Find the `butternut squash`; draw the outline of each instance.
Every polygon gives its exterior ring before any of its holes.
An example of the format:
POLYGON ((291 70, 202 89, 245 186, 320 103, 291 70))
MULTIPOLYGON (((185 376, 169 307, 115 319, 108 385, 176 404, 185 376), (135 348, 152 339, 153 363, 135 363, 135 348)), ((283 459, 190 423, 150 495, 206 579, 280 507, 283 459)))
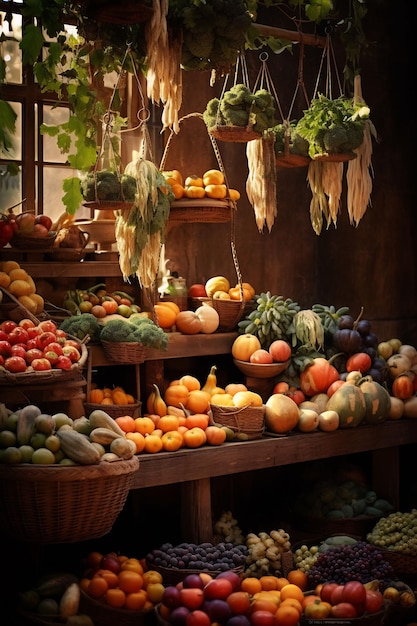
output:
POLYGON ((59 437, 61 444, 61 449, 69 459, 81 465, 90 465, 100 463, 100 455, 97 449, 92 444, 86 436, 71 429, 62 427, 57 432, 57 436, 59 437))
POLYGON ((111 442, 110 447, 110 452, 116 454, 121 459, 127 460, 132 458, 136 452, 136 446, 132 440, 127 439, 124 437, 118 437, 111 442))

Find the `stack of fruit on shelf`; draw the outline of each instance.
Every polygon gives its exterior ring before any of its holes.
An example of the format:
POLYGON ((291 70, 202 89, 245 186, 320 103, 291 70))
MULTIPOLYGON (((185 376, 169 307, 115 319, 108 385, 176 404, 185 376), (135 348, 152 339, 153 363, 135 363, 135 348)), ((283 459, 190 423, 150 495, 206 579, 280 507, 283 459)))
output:
POLYGON ((9 304, 13 304, 15 298, 23 309, 27 309, 31 314, 36 316, 44 312, 44 299, 37 291, 35 282, 27 270, 22 268, 18 262, 13 260, 0 262, 0 291, 3 297, 2 300, 5 305, 9 296, 9 304))
POLYGON ((68 310, 73 315, 78 315, 82 313, 90 313, 99 319, 106 318, 110 315, 118 315, 124 318, 129 318, 132 314, 141 312, 140 306, 136 304, 133 296, 123 291, 115 291, 109 292, 106 288, 105 283, 99 283, 87 289, 76 289, 67 292, 63 304, 64 308, 68 310))
POLYGON ((189 199, 199 199, 208 198, 220 200, 228 198, 235 201, 240 198, 240 194, 237 190, 228 188, 226 182, 224 173, 216 169, 210 169, 201 176, 191 175, 184 177, 179 170, 163 171, 162 173, 167 183, 171 188, 176 200, 184 198, 189 199))
POLYGON ((13 231, 12 235, 9 241, 11 246, 19 248, 30 247, 31 241, 36 247, 44 245, 48 246, 52 244, 56 237, 56 231, 52 230, 53 223, 51 218, 45 214, 37 215, 33 212, 25 211, 15 215, 11 210, 7 217, 9 223, 12 227, 13 231))
POLYGON ((18 322, 8 319, 0 322, 0 375, 10 373, 16 374, 23 373, 47 372, 51 370, 66 371, 77 368, 83 363, 85 355, 85 348, 80 341, 57 327, 56 323, 49 319, 35 323, 32 319, 24 318, 18 322))
POLYGON ((30 463, 36 465, 93 465, 103 462, 111 463, 121 459, 126 460, 131 459, 136 452, 136 447, 114 419, 101 409, 94 410, 89 416, 73 419, 65 413, 61 412, 50 415, 41 411, 38 406, 29 404, 14 412, 0 403, 0 463, 11 464, 30 463))

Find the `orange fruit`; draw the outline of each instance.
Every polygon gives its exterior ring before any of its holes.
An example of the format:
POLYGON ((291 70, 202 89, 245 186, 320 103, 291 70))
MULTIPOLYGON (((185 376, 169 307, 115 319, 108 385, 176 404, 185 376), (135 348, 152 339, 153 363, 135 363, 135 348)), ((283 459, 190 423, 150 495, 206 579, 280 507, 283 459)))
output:
POLYGON ((281 590, 283 586, 287 585, 289 582, 287 578, 283 577, 278 577, 277 584, 277 589, 280 590, 281 590))
POLYGON ((278 577, 271 575, 264 575, 266 576, 261 576, 259 580, 260 580, 262 587, 262 589, 267 591, 272 590, 277 590, 278 588, 278 577))
POLYGON ((146 592, 147 590, 148 599, 154 604, 158 604, 162 601, 162 597, 165 590, 165 588, 162 582, 156 582, 154 583, 150 583, 147 587, 146 592))
POLYGON ((246 577, 248 578, 244 578, 241 582, 240 589, 241 591, 245 591, 251 595, 253 595, 258 592, 262 591, 262 586, 260 581, 258 578, 254 577, 246 577))
POLYGON ((252 601, 250 607, 250 612, 252 613, 256 611, 266 611, 275 614, 278 606, 276 602, 272 598, 262 597, 255 597, 252 601))
POLYGON ((195 376, 191 375, 183 375, 179 381, 179 384, 185 385, 188 389, 190 391, 196 390, 200 390, 201 388, 201 384, 199 380, 195 376))
POLYGON ((94 576, 90 581, 87 590, 88 595, 93 598, 98 599, 96 598, 101 598, 105 596, 108 589, 108 585, 106 580, 101 576, 94 576))
POLYGON ((143 586, 143 579, 142 575, 135 571, 128 569, 122 569, 118 574, 119 588, 123 590, 124 592, 129 593, 137 592, 141 590, 143 586))
POLYGON ((170 306, 167 306, 167 302, 161 303, 154 306, 155 315, 156 315, 159 326, 163 329, 170 329, 174 325, 176 320, 177 314, 170 306))
POLYGON ((88 553, 86 561, 87 561, 87 564, 90 568, 97 569, 100 567, 100 564, 103 557, 103 553, 96 551, 92 551, 88 553))
POLYGON ((300 615, 299 611, 295 607, 288 604, 287 605, 283 604, 277 610, 275 615, 276 617, 277 626, 295 626, 299 623, 300 615))
POLYGON ((150 434, 145 437, 145 442, 144 451, 148 453, 156 453, 162 450, 163 446, 163 443, 161 437, 156 434, 150 434))
POLYGON ((129 432, 125 435, 126 438, 131 440, 135 443, 136 447, 136 454, 137 454, 141 453, 144 449, 145 445, 145 436, 138 432, 134 432, 134 433, 129 432))
POLYGON ((138 559, 134 557, 131 557, 124 560, 121 565, 121 570, 126 570, 133 571, 143 576, 144 572, 143 566, 139 559, 138 559))
POLYGON ((114 572, 110 570, 105 569, 101 569, 96 572, 94 576, 100 576, 106 580, 109 589, 110 588, 114 588, 118 586, 118 575, 114 572))
POLYGON ((143 585, 145 589, 146 589, 149 584, 160 583, 164 582, 163 581, 163 577, 160 572, 153 570, 148 570, 143 573, 143 585))
POLYGON ((141 417, 135 418, 135 427, 137 432, 143 435, 151 434, 155 429, 155 424, 150 417, 145 416, 141 417))
POLYGON ((302 605, 303 599, 304 601, 304 596, 303 592, 299 586, 292 583, 288 583, 288 584, 283 586, 280 591, 281 593, 281 601, 282 601, 288 598, 294 598, 298 600, 302 605))
POLYGON ((106 602, 108 605, 116 608, 120 608, 124 606, 126 600, 126 596, 125 592, 121 589, 117 588, 113 589, 108 589, 105 596, 106 602))
POLYGON ((143 609, 147 601, 147 594, 143 589, 137 592, 128 593, 126 596, 124 607, 131 610, 139 610, 143 609))
POLYGON ((302 591, 306 591, 308 584, 308 576, 303 570, 299 569, 295 569, 289 571, 286 576, 289 582, 295 584, 300 587, 302 591))
POLYGON ((191 411, 193 413, 203 413, 209 410, 210 406, 210 399, 211 397, 209 393, 205 391, 196 389, 190 391, 187 398, 185 406, 187 410, 191 411))
POLYGON ((287 598, 280 603, 280 606, 288 606, 286 605, 292 606, 297 609, 300 615, 303 611, 303 605, 297 599, 293 598, 287 598))
POLYGON ((136 428, 136 425, 135 420, 132 416, 128 415, 123 415, 125 416, 120 416, 115 418, 115 421, 125 433, 131 432, 135 432, 136 428))

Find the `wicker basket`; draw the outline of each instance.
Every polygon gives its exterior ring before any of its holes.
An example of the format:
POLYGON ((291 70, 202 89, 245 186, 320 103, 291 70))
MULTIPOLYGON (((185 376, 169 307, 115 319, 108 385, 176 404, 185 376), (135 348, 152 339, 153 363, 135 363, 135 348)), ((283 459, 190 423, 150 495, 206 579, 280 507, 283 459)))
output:
POLYGON ((301 616, 300 622, 300 626, 316 626, 319 624, 323 626, 380 626, 385 623, 384 620, 386 610, 385 608, 373 614, 366 614, 360 617, 354 618, 333 618, 319 619, 321 620, 311 618, 311 619, 301 616))
MULTIPOLYGON (((159 572, 163 579, 163 584, 166 586, 171 585, 175 585, 183 581, 189 574, 202 573, 206 573, 214 578, 221 573, 221 570, 206 570, 186 568, 165 567, 146 562, 149 569, 159 572)), ((231 570, 240 575, 243 571, 243 566, 239 566, 231 570)))
POLYGON ((209 133, 218 140, 235 143, 236 142, 241 143, 245 143, 262 137, 261 133, 254 131, 252 125, 245 126, 247 127, 232 125, 217 125, 210 128, 209 133))
POLYGON ((35 371, 29 368, 27 371, 19 373, 13 373, 4 369, 0 370, 0 387, 3 385, 32 385, 58 383, 82 379, 82 371, 87 360, 88 354, 85 344, 80 342, 70 335, 68 337, 76 340, 80 344, 81 357, 78 362, 72 364, 70 370, 52 369, 44 371, 35 371))
POLYGON ((138 342, 117 342, 101 341, 102 345, 107 358, 115 363, 124 364, 139 364, 144 362, 146 357, 146 346, 138 342))
POLYGON ((265 421, 265 408, 263 405, 259 407, 254 407, 250 406, 244 407, 225 406, 210 404, 211 414, 211 422, 227 427, 235 433, 235 439, 258 439, 262 437, 264 431, 265 421))
POLYGON ((315 155, 313 159, 314 161, 335 162, 346 162, 354 159, 357 157, 356 153, 352 152, 346 153, 327 153, 319 154, 315 155))
POLYGON ((39 466, 28 464, 10 466, 0 465, 0 527, 2 531, 22 541, 43 544, 68 543, 83 541, 101 537, 110 532, 115 521, 125 504, 134 475, 139 466, 138 456, 131 459, 85 466, 79 465, 72 466, 52 465, 39 466))
POLYGON ((213 308, 219 313, 219 325, 218 330, 225 332, 231 331, 235 329, 238 323, 243 318, 246 303, 244 301, 219 299, 213 298, 213 308))
POLYGON ((117 201, 118 200, 112 201, 103 201, 97 200, 95 201, 83 202, 83 206, 91 209, 98 210, 110 211, 127 210, 132 207, 132 202, 128 202, 123 200, 117 201))
POLYGON ((287 153, 284 152, 276 154, 276 164, 278 167, 289 168, 305 167, 311 162, 310 158, 306 156, 292 153, 287 153))
POLYGON ((11 239, 10 242, 11 247, 22 250, 46 250, 51 249, 53 245, 57 235, 56 231, 49 231, 48 236, 44 237, 37 237, 14 234, 11 239))
POLYGON ((170 208, 169 222, 188 223, 223 223, 231 221, 232 211, 236 209, 233 202, 227 199, 223 200, 216 200, 208 198, 196 200, 192 199, 182 200, 176 200, 171 203, 170 208))
POLYGON ((380 517, 359 515, 355 517, 330 519, 331 518, 309 516, 297 514, 294 524, 301 530, 304 530, 309 532, 327 536, 336 535, 345 535, 352 536, 365 540, 368 532, 370 532, 380 517))
POLYGON ((396 575, 401 576, 402 574, 409 575, 417 575, 417 556, 409 555, 401 553, 397 551, 386 549, 380 548, 377 546, 383 555, 384 559, 390 563, 394 570, 396 575))
POLYGON ((96 410, 104 410, 108 415, 114 419, 128 415, 135 418, 141 416, 141 402, 137 402, 126 405, 106 404, 84 403, 85 412, 88 417, 91 413, 96 410))
POLYGON ((88 615, 93 621, 95 626, 142 626, 146 624, 153 624, 154 616, 153 608, 147 611, 137 611, 124 608, 117 608, 107 605, 103 602, 94 599, 88 596, 82 588, 80 591, 80 604, 79 613, 88 615))

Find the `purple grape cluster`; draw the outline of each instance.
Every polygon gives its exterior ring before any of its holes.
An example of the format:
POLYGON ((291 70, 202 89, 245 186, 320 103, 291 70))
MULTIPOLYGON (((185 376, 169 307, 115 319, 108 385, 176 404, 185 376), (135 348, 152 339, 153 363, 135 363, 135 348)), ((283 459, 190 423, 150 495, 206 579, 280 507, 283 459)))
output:
POLYGON ((146 560, 148 564, 167 568, 190 569, 200 571, 226 571, 244 565, 248 555, 248 548, 244 545, 235 545, 230 542, 222 542, 217 544, 207 543, 202 544, 184 543, 175 546, 170 543, 164 543, 159 549, 155 549, 146 556, 146 560))
POLYGON ((350 580, 356 580, 365 583, 376 579, 387 582, 391 581, 394 577, 394 571, 390 563, 384 559, 383 554, 374 546, 364 541, 359 541, 354 544, 334 547, 320 554, 317 560, 308 573, 310 587, 313 588, 320 583, 329 582, 335 582, 339 584, 344 584, 350 580))

